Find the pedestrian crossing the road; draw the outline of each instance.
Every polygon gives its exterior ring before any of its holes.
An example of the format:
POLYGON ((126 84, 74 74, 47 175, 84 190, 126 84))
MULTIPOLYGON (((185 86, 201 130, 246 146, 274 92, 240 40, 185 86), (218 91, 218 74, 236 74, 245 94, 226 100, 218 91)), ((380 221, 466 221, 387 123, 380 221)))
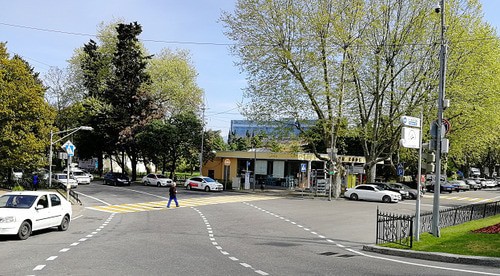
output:
MULTIPOLYGON (((230 203, 245 202, 265 200, 270 200, 280 198, 278 197, 266 196, 252 195, 241 195, 237 196, 224 196, 200 198, 196 198, 184 199, 178 203, 181 205, 179 208, 200 206, 220 204, 230 203)), ((128 213, 149 211, 160 210, 169 210, 165 207, 169 200, 165 200, 163 201, 159 201, 139 203, 124 204, 116 205, 103 206, 99 206, 85 207, 88 209, 105 212, 112 213, 128 213)), ((170 209, 174 209, 177 207, 173 207, 170 209)))
MULTIPOLYGON (((453 195, 449 194, 451 195, 440 195, 440 198, 443 199, 460 201, 475 202, 482 202, 480 203, 492 202, 497 200, 499 199, 491 198, 492 199, 484 198, 473 197, 457 196, 453 195)), ((428 198, 433 198, 433 194, 427 194, 423 196, 425 197, 428 198)))

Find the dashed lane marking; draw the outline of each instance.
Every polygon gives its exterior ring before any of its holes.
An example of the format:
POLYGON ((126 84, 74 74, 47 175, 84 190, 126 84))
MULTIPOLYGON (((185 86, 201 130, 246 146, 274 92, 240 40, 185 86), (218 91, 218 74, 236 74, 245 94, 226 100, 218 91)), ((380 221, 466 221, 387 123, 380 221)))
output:
MULTIPOLYGON (((474 198, 462 196, 448 195, 440 195, 441 200, 442 199, 453 200, 461 201, 480 202, 492 202, 496 199, 478 198, 476 197, 474 198)), ((429 198, 433 198, 433 194, 429 195, 425 194, 424 197, 429 198)))
MULTIPOLYGON (((240 195, 236 196, 224 196, 201 198, 192 198, 188 199, 180 200, 180 208, 187 207, 193 207, 210 205, 230 203, 235 203, 253 201, 267 200, 278 199, 279 197, 266 196, 252 195, 240 195)), ((105 212, 112 213, 128 213, 149 211, 162 210, 166 210, 166 205, 168 201, 165 200, 163 201, 145 202, 141 203, 123 204, 115 205, 99 206, 85 207, 88 209, 105 212)))

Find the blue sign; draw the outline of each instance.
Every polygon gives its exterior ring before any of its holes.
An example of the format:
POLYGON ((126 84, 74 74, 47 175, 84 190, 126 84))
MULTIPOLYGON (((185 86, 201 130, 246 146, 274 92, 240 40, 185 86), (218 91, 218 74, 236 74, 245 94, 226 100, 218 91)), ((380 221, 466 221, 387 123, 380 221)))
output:
POLYGON ((404 176, 404 168, 402 164, 398 164, 397 169, 397 175, 400 176, 404 176))
POLYGON ((307 163, 301 163, 301 172, 306 172, 307 170, 307 163))

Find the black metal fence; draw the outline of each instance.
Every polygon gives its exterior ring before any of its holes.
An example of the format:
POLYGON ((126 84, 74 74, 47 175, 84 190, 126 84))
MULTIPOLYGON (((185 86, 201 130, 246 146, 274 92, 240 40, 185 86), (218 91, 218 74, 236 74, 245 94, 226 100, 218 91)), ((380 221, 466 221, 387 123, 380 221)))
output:
POLYGON ((414 216, 408 215, 402 215, 380 212, 377 207, 377 213, 376 242, 377 244, 386 243, 394 243, 411 248, 413 243, 413 226, 414 216))
MULTIPOLYGON (((413 227, 415 220, 415 215, 402 215, 380 212, 377 207, 377 215, 376 244, 387 243, 394 243, 411 248, 413 244, 413 227)), ((500 214, 500 201, 492 202, 478 204, 474 204, 444 209, 439 211, 439 227, 441 228, 461 224, 466 222, 500 214)), ((420 233, 431 232, 432 224, 433 212, 426 212, 420 214, 420 233)))

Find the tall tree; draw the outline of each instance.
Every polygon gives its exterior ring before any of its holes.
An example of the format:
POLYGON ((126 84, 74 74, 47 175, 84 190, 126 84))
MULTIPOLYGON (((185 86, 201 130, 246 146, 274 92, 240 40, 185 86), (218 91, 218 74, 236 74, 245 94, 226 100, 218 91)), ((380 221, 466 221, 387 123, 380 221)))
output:
POLYGON ((158 116, 158 109, 147 90, 151 80, 146 72, 147 61, 150 57, 143 55, 141 48, 138 42, 138 37, 142 30, 141 26, 136 22, 128 24, 119 24, 117 28, 118 36, 117 48, 112 61, 113 67, 113 74, 103 95, 105 101, 113 107, 109 116, 109 126, 108 133, 114 134, 113 137, 118 137, 116 142, 121 152, 126 152, 131 161, 132 167, 132 180, 136 180, 136 167, 138 160, 139 149, 134 138, 137 133, 148 123, 153 119, 158 116))
POLYGON ((0 174, 6 176, 10 174, 12 168, 20 168, 30 170, 46 166, 47 164, 47 145, 49 144, 50 130, 55 117, 55 112, 44 99, 45 90, 39 77, 28 64, 18 56, 11 58, 8 55, 5 43, 0 43, 0 174))

